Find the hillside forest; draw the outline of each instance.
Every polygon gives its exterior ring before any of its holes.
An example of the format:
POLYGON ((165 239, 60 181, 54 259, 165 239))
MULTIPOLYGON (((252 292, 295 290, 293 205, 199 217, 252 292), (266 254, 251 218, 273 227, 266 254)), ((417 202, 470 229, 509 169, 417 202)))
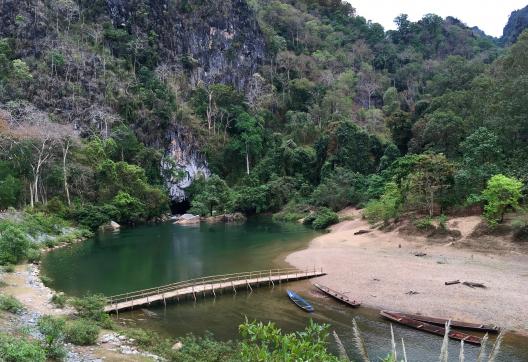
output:
POLYGON ((189 212, 206 216, 238 211, 245 214, 274 213, 277 220, 294 221, 302 218, 321 229, 338 220, 335 212, 348 206, 365 207, 368 219, 388 222, 405 212, 432 218, 444 214, 483 212, 491 225, 502 222, 505 212, 522 204, 528 178, 528 32, 508 34, 507 41, 495 39, 457 19, 430 14, 413 23, 404 13, 396 18, 397 30, 388 31, 358 15, 350 4, 336 0, 175 0, 169 1, 35 0, 0 2, 0 209, 17 208, 51 213, 92 229, 111 220, 130 225, 157 220, 176 206, 169 193, 170 181, 183 176, 168 151, 175 129, 204 156, 212 176, 196 178, 186 193, 189 212), (196 42, 191 29, 204 29, 210 43, 196 42), (166 27, 175 18, 178 25, 166 27))

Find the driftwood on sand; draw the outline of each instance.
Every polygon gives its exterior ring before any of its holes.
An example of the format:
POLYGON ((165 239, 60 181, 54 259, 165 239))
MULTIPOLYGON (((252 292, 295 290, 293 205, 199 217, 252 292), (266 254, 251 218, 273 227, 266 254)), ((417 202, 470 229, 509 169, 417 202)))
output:
POLYGON ((452 281, 446 281, 445 284, 447 286, 451 285, 460 284, 460 280, 454 280, 452 281))
POLYGON ((356 232, 355 231, 354 235, 358 235, 367 234, 373 232, 370 230, 360 230, 356 232))

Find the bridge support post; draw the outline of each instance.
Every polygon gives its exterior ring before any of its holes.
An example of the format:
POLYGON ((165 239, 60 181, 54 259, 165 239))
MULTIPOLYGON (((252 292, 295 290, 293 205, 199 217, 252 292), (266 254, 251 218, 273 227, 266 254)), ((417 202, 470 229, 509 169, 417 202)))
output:
POLYGON ((234 285, 233 281, 231 281, 231 285, 235 294, 237 293, 236 289, 234 285))
POLYGON ((246 282, 248 287, 252 292, 253 290, 251 286, 247 279, 246 278, 246 282))

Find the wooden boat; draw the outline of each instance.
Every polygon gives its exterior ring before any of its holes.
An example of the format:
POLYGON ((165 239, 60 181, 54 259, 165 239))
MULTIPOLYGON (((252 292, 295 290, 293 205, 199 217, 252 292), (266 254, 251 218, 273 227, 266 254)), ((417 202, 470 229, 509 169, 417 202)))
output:
MULTIPOLYGON (((456 328, 471 330, 480 331, 480 332, 499 333, 501 328, 493 325, 489 325, 470 323, 459 321, 451 320, 451 327, 456 328)), ((406 317, 420 321, 432 324, 443 326, 448 322, 448 319, 437 318, 420 315, 411 314, 403 313, 398 313, 406 317)))
MULTIPOLYGON (((420 330, 441 336, 445 336, 445 328, 410 318, 409 318, 402 314, 397 312, 385 311, 381 311, 380 314, 384 317, 394 322, 420 330)), ((454 331, 449 331, 449 338, 462 341, 472 344, 477 345, 481 345, 481 338, 471 335, 460 332, 454 331)))
POLYGON ((324 293, 337 300, 345 304, 355 308, 360 307, 361 303, 351 299, 345 295, 320 284, 314 282, 314 286, 324 293))
POLYGON ((296 293, 288 289, 287 293, 290 299, 300 308, 309 313, 314 312, 314 308, 307 301, 301 297, 296 293))

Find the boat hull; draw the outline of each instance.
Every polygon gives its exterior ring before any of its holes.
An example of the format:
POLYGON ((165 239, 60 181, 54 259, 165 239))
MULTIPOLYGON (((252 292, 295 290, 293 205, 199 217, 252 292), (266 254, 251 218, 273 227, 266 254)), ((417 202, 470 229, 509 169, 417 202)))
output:
POLYGON ((350 300, 347 296, 343 294, 333 290, 325 286, 315 283, 314 286, 322 292, 336 300, 351 307, 356 308, 360 306, 361 304, 353 300, 350 300))
POLYGON ((310 313, 314 312, 314 307, 310 304, 304 299, 294 292, 289 290, 287 292, 288 296, 293 303, 301 309, 305 311, 306 312, 310 313))
MULTIPOLYGON (((380 314, 384 317, 394 322, 413 328, 441 336, 445 336, 445 328, 410 318, 400 313, 387 311, 381 311, 380 314)), ((457 340, 476 345, 481 345, 481 338, 471 335, 455 331, 450 331, 448 336, 452 339, 457 340)))
MULTIPOLYGON (((500 333, 500 328, 491 325, 477 324, 451 320, 451 327, 484 332, 495 333, 500 333)), ((428 323, 443 326, 450 320, 447 319, 438 318, 419 315, 403 313, 398 313, 409 318, 428 323)))

